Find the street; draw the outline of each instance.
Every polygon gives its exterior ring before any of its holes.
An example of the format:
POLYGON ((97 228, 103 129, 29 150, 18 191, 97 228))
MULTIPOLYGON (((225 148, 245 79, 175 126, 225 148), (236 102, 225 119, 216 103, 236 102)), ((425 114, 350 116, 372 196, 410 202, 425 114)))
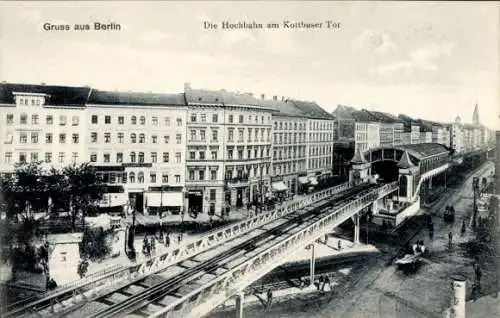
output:
MULTIPOLYGON (((490 174, 493 168, 491 162, 482 167, 476 173, 469 176, 459 188, 450 190, 430 208, 433 215, 434 235, 430 240, 427 228, 419 231, 411 241, 423 240, 430 253, 418 270, 411 274, 405 274, 394 265, 386 266, 391 258, 389 254, 381 254, 378 258, 365 262, 356 270, 349 273, 350 279, 342 282, 346 285, 337 286, 332 292, 298 297, 273 304, 270 308, 265 309, 260 305, 247 306, 244 311, 245 317, 350 317, 354 318, 367 317, 438 317, 450 304, 452 295, 450 275, 460 273, 467 277, 469 298, 474 277, 473 263, 475 258, 471 255, 467 242, 473 238, 473 233, 470 227, 472 211, 472 176, 485 176, 490 174), (442 213, 446 205, 454 205, 456 212, 455 222, 449 224, 442 221, 442 213), (462 219, 467 219, 467 232, 461 236, 462 219), (451 251, 448 246, 448 234, 453 231, 453 245, 451 251)), ((482 284, 483 291, 492 290, 497 281, 493 272, 497 264, 484 264, 482 284)), ((214 313, 209 317, 231 317, 231 312, 214 313)))

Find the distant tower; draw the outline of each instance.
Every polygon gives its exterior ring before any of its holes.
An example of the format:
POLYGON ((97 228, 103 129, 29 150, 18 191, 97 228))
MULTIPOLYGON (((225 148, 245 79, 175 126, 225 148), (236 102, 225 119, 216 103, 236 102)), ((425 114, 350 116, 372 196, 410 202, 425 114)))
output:
POLYGON ((477 126, 480 125, 480 121, 479 116, 478 106, 477 102, 476 102, 474 110, 473 115, 472 123, 477 126))
POLYGON ((460 116, 456 115, 458 116, 455 118, 455 123, 457 124, 461 124, 461 120, 460 116))

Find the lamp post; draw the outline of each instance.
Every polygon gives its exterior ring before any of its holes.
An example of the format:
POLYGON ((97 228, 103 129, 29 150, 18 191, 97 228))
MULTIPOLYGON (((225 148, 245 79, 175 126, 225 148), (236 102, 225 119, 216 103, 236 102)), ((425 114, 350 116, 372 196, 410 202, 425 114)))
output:
POLYGON ((182 190, 183 197, 184 203, 183 201, 183 206, 181 212, 181 232, 183 235, 184 229, 184 224, 183 226, 184 216, 185 215, 187 208, 187 193, 185 189, 182 190))
POLYGON ((476 227, 477 209, 477 192, 479 184, 479 179, 478 177, 474 177, 473 180, 473 227, 476 227))

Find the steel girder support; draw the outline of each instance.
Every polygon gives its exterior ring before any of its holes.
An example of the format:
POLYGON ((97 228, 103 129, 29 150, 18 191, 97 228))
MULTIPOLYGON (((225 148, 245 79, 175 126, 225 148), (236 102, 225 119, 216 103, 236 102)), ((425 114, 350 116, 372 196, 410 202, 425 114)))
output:
POLYGON ((362 209, 370 205, 373 201, 386 195, 397 189, 397 182, 393 182, 370 192, 357 199, 337 208, 332 208, 330 213, 299 231, 249 259, 203 286, 193 291, 150 317, 179 317, 196 318, 205 315, 215 307, 245 288, 253 282, 266 274, 274 268, 290 260, 296 252, 302 249, 330 231, 331 228, 337 226, 362 209))
POLYGON ((354 244, 359 244, 360 242, 360 217, 359 213, 357 213, 352 216, 351 217, 354 223, 354 244))
POLYGON ((309 249, 311 250, 310 267, 310 283, 311 287, 314 283, 315 275, 315 264, 316 260, 315 249, 315 242, 314 242, 309 245, 309 249))
POLYGON ((449 164, 448 163, 446 164, 441 166, 437 168, 427 172, 422 175, 412 197, 411 203, 412 202, 414 202, 419 193, 421 187, 424 181, 437 175, 445 171, 449 168, 449 164))

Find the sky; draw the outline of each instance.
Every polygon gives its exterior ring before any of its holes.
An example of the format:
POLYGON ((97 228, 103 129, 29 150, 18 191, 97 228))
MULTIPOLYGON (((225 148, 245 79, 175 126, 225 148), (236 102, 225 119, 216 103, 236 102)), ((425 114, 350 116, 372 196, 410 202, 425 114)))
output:
POLYGON ((500 3, 494 2, 321 2, 254 1, 250 2, 172 1, 136 2, 12 2, 0 2, 0 81, 37 84, 42 82, 53 85, 88 85, 97 89, 112 90, 173 93, 182 92, 186 81, 194 88, 219 89, 254 93, 257 97, 264 93, 267 99, 274 95, 316 102, 328 111, 333 111, 338 104, 445 122, 452 122, 458 114, 464 122, 471 122, 474 103, 478 102, 481 121, 491 128, 500 129, 499 111, 500 99, 500 3), (340 23, 340 28, 307 30, 282 28, 284 20, 311 23, 333 21, 340 23), (236 22, 279 23, 280 29, 253 29, 223 30, 220 26, 223 21, 236 22), (120 31, 73 30, 75 24, 90 24, 93 29, 93 22, 113 23, 121 25, 120 31), (70 25, 70 31, 45 31, 43 25, 47 23, 58 25, 70 25), (219 24, 219 29, 204 29, 204 21, 219 24))

